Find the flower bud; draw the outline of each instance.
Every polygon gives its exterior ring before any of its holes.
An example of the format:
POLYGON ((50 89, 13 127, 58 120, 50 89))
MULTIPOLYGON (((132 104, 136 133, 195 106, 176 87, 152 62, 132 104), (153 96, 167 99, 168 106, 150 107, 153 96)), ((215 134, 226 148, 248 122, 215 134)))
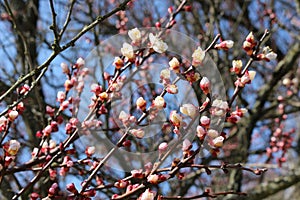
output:
POLYGON ((20 146, 20 143, 16 140, 11 140, 7 142, 4 146, 4 150, 11 156, 15 156, 19 150, 20 146))
POLYGON ((183 121, 181 116, 175 111, 171 111, 170 116, 170 120, 173 125, 177 127, 180 127, 183 121))
POLYGON ((187 139, 186 138, 183 142, 182 149, 182 151, 187 151, 191 149, 192 147, 192 143, 187 139))
POLYGON ((214 48, 219 49, 227 50, 233 47, 234 42, 231 40, 224 40, 226 41, 222 41, 221 43, 215 45, 214 48))
POLYGON ((69 74, 70 72, 70 70, 67 64, 65 63, 61 63, 61 65, 60 65, 64 74, 69 74))
POLYGON ((147 177, 147 181, 152 184, 158 184, 159 178, 160 177, 156 174, 152 174, 147 177))
POLYGON ((8 118, 10 121, 14 121, 18 116, 19 115, 18 111, 14 110, 10 110, 8 114, 8 118))
POLYGON ((205 52, 199 47, 193 52, 192 56, 193 60, 192 61, 192 65, 196 67, 200 65, 203 61, 205 57, 205 52))
POLYGON ((242 67, 243 64, 241 60, 233 60, 232 63, 232 69, 231 67, 230 71, 233 72, 238 75, 239 74, 240 74, 242 67))
POLYGON ((192 118, 194 118, 197 114, 197 108, 192 104, 184 104, 184 105, 180 107, 180 112, 192 118))
POLYGON ((144 130, 140 129, 133 129, 129 131, 131 132, 130 133, 136 137, 140 139, 144 137, 145 133, 144 130))
POLYGON ((204 94, 206 95, 210 93, 210 82, 208 78, 207 77, 203 77, 200 82, 200 87, 204 94))
POLYGON ((137 108, 143 111, 147 110, 146 109, 146 106, 147 102, 145 101, 143 97, 139 97, 136 102, 136 104, 137 108))
POLYGON ((178 89, 177 85, 173 84, 171 84, 167 86, 166 91, 170 94, 177 94, 178 93, 178 89))
POLYGON ((180 63, 176 57, 173 57, 169 62, 170 70, 172 70, 176 73, 179 73, 180 71, 180 63))
POLYGON ((223 146, 224 138, 223 136, 220 136, 216 137, 214 140, 213 138, 212 144, 214 147, 219 148, 223 146))
POLYGON ((123 67, 124 65, 124 61, 119 57, 115 57, 114 62, 114 66, 115 64, 116 69, 119 69, 123 67))
POLYGON ((153 106, 158 109, 163 109, 165 106, 166 105, 165 102, 164 98, 160 96, 158 96, 154 99, 153 104, 153 106))

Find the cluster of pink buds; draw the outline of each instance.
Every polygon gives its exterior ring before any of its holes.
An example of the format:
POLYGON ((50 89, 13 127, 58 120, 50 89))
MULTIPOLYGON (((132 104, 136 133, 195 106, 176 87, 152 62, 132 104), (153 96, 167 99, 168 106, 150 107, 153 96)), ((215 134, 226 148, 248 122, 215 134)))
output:
POLYGON ((79 122, 80 121, 76 118, 71 118, 68 123, 67 123, 65 127, 66 133, 67 134, 69 134, 74 133, 72 132, 76 129, 79 122))
POLYGON ((295 133, 295 129, 294 128, 288 131, 283 130, 285 126, 283 122, 287 119, 287 115, 284 114, 285 105, 280 101, 282 101, 282 97, 278 97, 280 103, 281 102, 278 106, 278 112, 279 114, 283 114, 280 118, 275 118, 275 123, 280 125, 273 131, 270 141, 270 146, 266 149, 267 153, 267 156, 270 158, 276 157, 276 160, 279 166, 283 165, 281 164, 285 162, 286 162, 286 153, 292 146, 293 140, 294 142, 294 138, 293 134, 295 133))
POLYGON ((229 107, 227 101, 224 101, 219 99, 215 99, 212 103, 211 107, 210 112, 212 115, 221 117, 227 115, 225 114, 229 111, 229 107))
POLYGON ((62 163, 62 166, 59 173, 60 173, 61 176, 65 176, 66 174, 73 165, 74 164, 72 160, 69 156, 65 156, 62 163))
POLYGON ((297 94, 299 90, 299 78, 297 77, 292 78, 288 77, 287 77, 282 80, 282 84, 287 88, 286 94, 288 95, 286 96, 290 96, 294 94, 297 94))
POLYGON ((193 118, 197 116, 198 108, 192 104, 185 104, 180 107, 180 112, 185 115, 190 116, 188 117, 193 118))
POLYGON ((116 23, 116 27, 119 31, 119 33, 122 33, 126 31, 127 30, 126 25, 128 21, 128 18, 126 16, 126 11, 120 11, 118 12, 117 13, 118 19, 116 23))
POLYGON ((55 197, 53 196, 57 195, 58 191, 59 191, 59 187, 57 183, 53 183, 49 189, 48 192, 48 197, 55 197))

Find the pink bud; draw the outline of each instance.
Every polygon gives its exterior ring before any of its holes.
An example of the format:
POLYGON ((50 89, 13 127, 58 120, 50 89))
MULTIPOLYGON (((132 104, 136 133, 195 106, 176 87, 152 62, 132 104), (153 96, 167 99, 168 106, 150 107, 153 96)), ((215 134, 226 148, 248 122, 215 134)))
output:
POLYGON ((51 134, 52 130, 52 129, 51 125, 49 125, 45 127, 42 132, 43 132, 44 136, 49 136, 51 134))
POLYGON ((191 12, 192 10, 192 6, 190 5, 186 5, 185 4, 184 9, 186 12, 191 12))
POLYGON ((157 29, 161 28, 161 23, 160 22, 156 22, 155 24, 156 28, 159 28, 157 29))
POLYGON ((182 118, 176 111, 171 111, 170 113, 170 117, 169 117, 172 124, 177 127, 180 127, 182 124, 183 119, 182 118))
POLYGON ((66 186, 67 190, 74 194, 77 194, 78 192, 74 184, 75 183, 71 183, 66 186))
POLYGON ((172 70, 176 73, 179 73, 180 71, 180 63, 176 57, 173 57, 169 62, 170 70, 172 70))
POLYGON ((206 135, 206 131, 202 126, 198 125, 197 128, 197 135, 200 140, 200 141, 204 140, 204 139, 206 135))
POLYGON ((203 116, 200 118, 200 122, 202 126, 207 127, 210 125, 210 118, 207 117, 207 116, 203 116))
POLYGON ((207 95, 209 92, 210 94, 210 82, 208 78, 207 77, 203 77, 200 82, 200 87, 204 94, 207 95))
POLYGON ((71 80, 67 79, 64 84, 65 90, 68 92, 73 86, 73 84, 71 80))
POLYGON ((67 64, 65 63, 61 63, 61 66, 63 73, 68 74, 70 73, 70 70, 67 64))
POLYGON ((78 69, 84 66, 85 64, 85 63, 84 59, 80 58, 78 58, 74 67, 78 69))
POLYGON ((186 138, 183 142, 182 150, 185 151, 190 150, 192 147, 192 143, 187 139, 186 138))
POLYGON ((61 91, 60 90, 57 94, 57 101, 59 102, 63 102, 65 100, 66 96, 65 92, 61 91))
POLYGON ((160 177, 156 174, 152 174, 154 175, 150 175, 147 177, 147 181, 152 184, 158 184, 159 178, 160 177))
POLYGON ((131 173, 134 178, 139 178, 140 179, 144 177, 143 170, 141 169, 137 170, 132 170, 131 173))
POLYGON ((22 86, 17 90, 20 95, 26 95, 30 89, 30 86, 26 84, 25 84, 22 86))
POLYGON ((159 150, 159 152, 163 152, 167 150, 168 146, 169 145, 165 142, 164 142, 160 144, 158 148, 159 150))

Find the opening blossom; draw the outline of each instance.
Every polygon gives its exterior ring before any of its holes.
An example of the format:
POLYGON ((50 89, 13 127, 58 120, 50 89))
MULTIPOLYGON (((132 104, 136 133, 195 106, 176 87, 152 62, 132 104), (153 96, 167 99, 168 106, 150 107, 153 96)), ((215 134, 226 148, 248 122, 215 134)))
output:
POLYGON ((158 53, 162 53, 166 51, 168 47, 168 45, 159 38, 156 36, 154 36, 151 32, 149 35, 149 39, 152 47, 154 51, 158 53))
POLYGON ((78 69, 84 66, 85 64, 85 63, 84 59, 80 57, 80 58, 77 59, 76 63, 73 67, 78 69))
POLYGON ((182 125, 183 120, 181 116, 175 111, 171 111, 170 116, 170 120, 173 125, 177 127, 180 127, 181 123, 182 125))
POLYGON ((214 48, 219 49, 227 50, 233 47, 234 42, 231 40, 224 40, 226 41, 222 41, 221 43, 215 45, 214 48))
POLYGON ((220 136, 216 137, 216 138, 212 140, 212 144, 215 148, 219 148, 223 146, 224 138, 223 136, 220 136))
POLYGON ((144 191, 146 192, 143 192, 138 200, 154 200, 155 196, 156 196, 156 192, 155 191, 151 191, 149 188, 144 191))
POLYGON ((193 52, 192 56, 193 60, 192 61, 192 65, 196 67, 197 66, 199 66, 203 61, 205 57, 205 52, 199 47, 193 52))
POLYGON ((165 102, 164 98, 160 96, 158 96, 154 99, 153 104, 153 106, 158 109, 163 109, 165 106, 166 105, 165 102))
POLYGON ((264 60, 268 62, 271 60, 275 60, 277 58, 277 54, 273 52, 271 48, 268 46, 267 46, 263 48, 263 53, 259 54, 258 56, 257 54, 257 59, 260 60, 264 60))
POLYGON ((256 72, 254 71, 246 71, 244 75, 240 78, 237 78, 239 79, 235 81, 235 85, 239 87, 245 87, 246 84, 250 84, 251 82, 254 78, 256 74, 256 72))
POLYGON ((227 112, 227 111, 229 108, 227 101, 224 101, 222 100, 217 99, 213 101, 212 106, 211 113, 216 116, 224 116, 227 112))
POLYGON ((178 89, 177 85, 173 84, 171 84, 167 86, 166 91, 170 94, 177 94, 178 93, 178 89))
POLYGON ((140 43, 141 41, 141 32, 136 28, 130 30, 129 29, 128 34, 134 45, 135 43, 136 45, 140 43))
POLYGON ((20 143, 16 140, 11 140, 7 142, 8 143, 4 145, 6 146, 7 144, 7 148, 4 147, 4 148, 9 155, 14 156, 16 155, 19 150, 20 147, 20 143))
POLYGON ((133 129, 129 131, 131 132, 130 133, 136 137, 140 139, 144 137, 145 133, 144 130, 140 129, 133 129))
POLYGON ((172 70, 176 73, 179 73, 180 71, 180 63, 176 57, 173 57, 169 62, 170 70, 172 70))
POLYGON ((232 63, 232 69, 231 67, 230 71, 235 73, 236 74, 240 74, 242 67, 243 64, 241 60, 233 60, 232 63))
POLYGON ((134 59, 135 56, 134 53, 133 47, 129 44, 125 42, 124 44, 123 42, 123 48, 122 46, 121 51, 122 55, 126 57, 130 60, 134 59))
POLYGON ((9 111, 8 115, 8 119, 11 121, 13 121, 17 118, 19 114, 18 111, 14 110, 10 110, 12 111, 9 111))
POLYGON ((180 112, 192 118, 194 118, 197 114, 197 108, 192 104, 184 104, 184 105, 180 107, 180 112))

